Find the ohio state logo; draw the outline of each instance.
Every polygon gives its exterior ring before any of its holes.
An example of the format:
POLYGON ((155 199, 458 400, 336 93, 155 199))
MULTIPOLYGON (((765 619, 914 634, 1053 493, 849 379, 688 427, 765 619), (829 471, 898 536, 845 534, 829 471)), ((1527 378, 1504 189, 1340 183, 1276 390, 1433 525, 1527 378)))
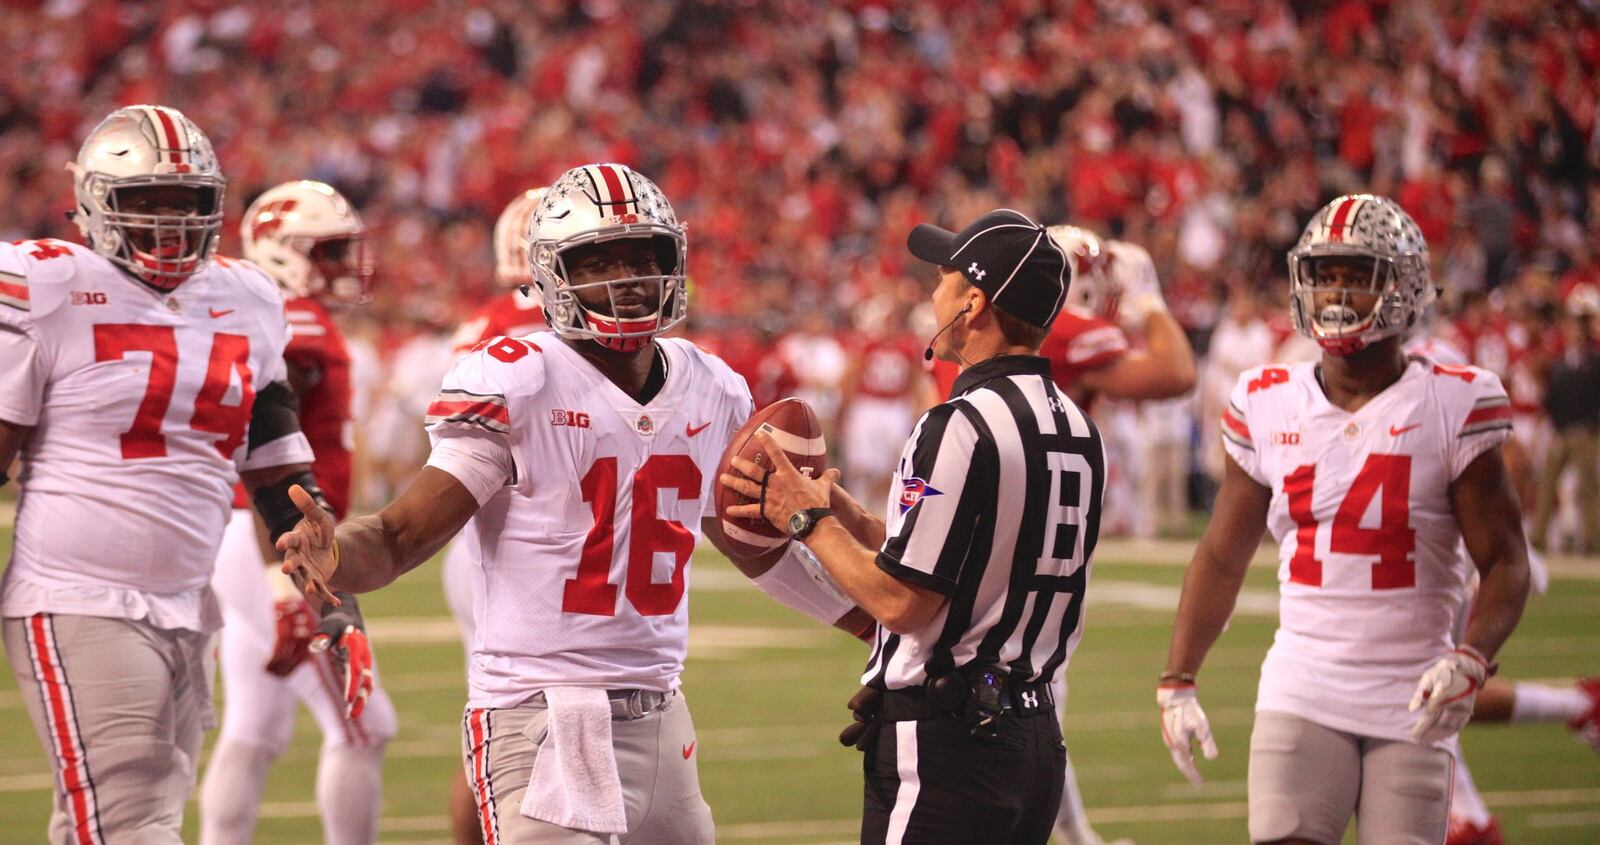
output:
POLYGON ((923 479, 912 477, 902 481, 902 491, 899 498, 899 508, 902 515, 908 512, 920 501, 925 497, 943 495, 943 492, 931 486, 923 479))
POLYGON ((651 435, 654 431, 654 420, 647 414, 641 414, 636 421, 636 428, 639 433, 643 435, 651 435))

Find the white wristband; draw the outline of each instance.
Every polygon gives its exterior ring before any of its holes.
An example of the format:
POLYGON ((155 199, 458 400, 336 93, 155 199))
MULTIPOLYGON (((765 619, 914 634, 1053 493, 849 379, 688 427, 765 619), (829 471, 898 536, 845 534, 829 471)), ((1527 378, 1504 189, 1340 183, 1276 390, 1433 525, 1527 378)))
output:
POLYGON ((781 604, 828 625, 832 625, 856 605, 854 601, 844 594, 823 569, 820 563, 803 543, 792 540, 783 556, 765 573, 751 580, 757 587, 781 604))

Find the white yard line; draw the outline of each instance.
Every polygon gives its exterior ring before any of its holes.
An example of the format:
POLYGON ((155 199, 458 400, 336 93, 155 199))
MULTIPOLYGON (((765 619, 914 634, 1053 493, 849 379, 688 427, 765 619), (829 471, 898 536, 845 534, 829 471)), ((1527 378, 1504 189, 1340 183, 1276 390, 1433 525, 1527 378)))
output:
MULTIPOLYGON (((1241 819, 1247 815, 1247 803, 1242 801, 1184 803, 1109 807, 1088 810, 1090 822, 1103 824, 1241 819)), ((794 839, 848 834, 859 829, 859 819, 814 819, 780 822, 767 822, 718 825, 718 839, 735 840, 794 839)), ((1600 788, 1502 791, 1485 793, 1483 797, 1492 808, 1507 808, 1589 805, 1600 800, 1600 788)), ((1600 820, 1600 813, 1584 813, 1540 814, 1544 827, 1577 826, 1600 820)))

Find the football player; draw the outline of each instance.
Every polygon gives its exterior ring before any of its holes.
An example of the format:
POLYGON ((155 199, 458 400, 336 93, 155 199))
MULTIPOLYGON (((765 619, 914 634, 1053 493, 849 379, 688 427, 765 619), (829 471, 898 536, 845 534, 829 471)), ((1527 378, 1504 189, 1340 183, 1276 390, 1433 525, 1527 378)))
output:
MULTIPOLYGON (((224 623, 220 647, 222 676, 226 692, 221 735, 212 751, 200 795, 201 842, 220 844, 252 841, 268 770, 291 741, 296 701, 306 704, 324 735, 315 789, 326 843, 357 845, 375 842, 380 808, 382 751, 397 729, 394 708, 381 688, 373 688, 359 712, 347 716, 340 668, 328 652, 313 653, 317 634, 314 612, 277 565, 267 564, 252 515, 239 495, 223 541, 212 584, 222 604, 224 623)), ((246 210, 240 229, 244 255, 271 275, 285 294, 290 339, 284 354, 290 382, 300 400, 300 422, 316 456, 312 469, 336 518, 346 514, 350 493, 352 451, 350 357, 332 311, 364 301, 373 271, 363 240, 365 228, 358 212, 333 187, 317 181, 293 181, 266 190, 246 210)))
MULTIPOLYGON (((1559 722, 1564 724, 1581 741, 1600 753, 1600 676, 1580 679, 1570 686, 1556 686, 1497 677, 1489 680, 1474 703, 1472 722, 1524 724, 1559 722)), ((1464 760, 1457 760, 1451 797, 1449 829, 1446 845, 1500 845, 1503 841, 1497 818, 1491 814, 1483 797, 1478 791, 1464 760)))
POLYGON ((925 378, 914 342, 898 328, 904 321, 894 317, 898 308, 888 296, 882 296, 862 304, 857 320, 860 342, 855 346, 839 391, 838 425, 842 443, 841 456, 846 487, 876 515, 885 503, 898 456, 884 445, 902 440, 913 429, 925 378))
POLYGON ((1508 398, 1496 375, 1478 368, 1449 366, 1404 353, 1402 345, 1434 296, 1424 239, 1409 215, 1391 200, 1370 194, 1339 197, 1315 214, 1289 255, 1292 323, 1322 347, 1321 361, 1255 368, 1242 374, 1222 419, 1228 460, 1212 519, 1187 572, 1167 666, 1158 687, 1164 739, 1178 768, 1195 783, 1194 741, 1213 759, 1218 751, 1196 693, 1195 674, 1226 623, 1260 535, 1269 526, 1280 545, 1280 627, 1262 668, 1249 766, 1249 833, 1254 842, 1338 843, 1353 814, 1362 842, 1434 842, 1444 840, 1457 733, 1470 717, 1477 692, 1494 669, 1493 657, 1516 626, 1530 587, 1520 509, 1499 452, 1510 431, 1508 398), (1453 635, 1475 565, 1480 578, 1474 613, 1458 643, 1453 635), (1456 551, 1464 541, 1471 563, 1456 551))
MULTIPOLYGON (((479 343, 499 337, 519 337, 547 327, 533 285, 534 280, 528 257, 526 234, 536 206, 546 192, 544 188, 532 188, 519 193, 499 215, 492 235, 496 261, 495 282, 504 291, 485 305, 474 317, 459 327, 452 341, 458 354, 464 354, 479 343)), ((447 602, 460 630, 470 658, 475 581, 471 573, 480 561, 470 521, 446 552, 442 567, 442 578, 447 602)), ((462 768, 455 768, 450 797, 451 832, 457 845, 479 845, 482 841, 475 798, 462 768)))
MULTIPOLYGON (((696 774, 697 739, 678 681, 687 645, 686 570, 700 533, 723 545, 712 494, 715 468, 727 443, 752 411, 747 386, 723 362, 683 340, 661 336, 686 318, 684 230, 655 183, 621 164, 594 164, 570 170, 549 188, 530 223, 530 262, 552 332, 485 341, 454 365, 427 417, 433 452, 414 482, 381 512, 338 525, 304 498, 306 520, 278 544, 286 563, 323 601, 334 601, 330 588, 360 592, 379 588, 430 558, 470 519, 479 551, 463 748, 485 843, 604 842, 617 835, 654 843, 708 843, 714 831, 696 774)), ((817 618, 842 625, 852 606, 837 600, 817 618)), ((770 574, 792 556, 781 549, 757 562, 770 574)))
MULTIPOLYGON (((225 184, 210 142, 197 126, 172 107, 141 105, 117 109, 90 131, 70 169, 84 246, 47 239, 0 244, 0 459, 3 468, 20 452, 23 466, 13 552, 0 593, 7 656, 56 779, 48 842, 178 843, 185 801, 193 788, 202 732, 213 723, 208 665, 210 638, 223 621, 209 583, 229 512, 232 484, 239 478, 274 538, 299 518, 285 491, 297 483, 318 509, 325 500, 308 467, 312 453, 298 423, 282 356, 287 340, 281 293, 271 279, 251 263, 217 256, 225 184)), ((323 621, 343 649, 356 620, 346 607, 323 621)))

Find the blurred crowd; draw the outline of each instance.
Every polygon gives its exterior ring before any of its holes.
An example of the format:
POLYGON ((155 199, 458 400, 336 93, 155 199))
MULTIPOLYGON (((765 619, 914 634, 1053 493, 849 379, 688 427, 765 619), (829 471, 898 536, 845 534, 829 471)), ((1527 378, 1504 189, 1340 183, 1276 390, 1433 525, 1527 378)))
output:
MULTIPOLYGON (((934 0, 697 0, 623 3, 619 0, 362 0, 252 4, 222 0, 15 0, 0 7, 0 164, 7 196, 0 237, 78 237, 64 217, 71 194, 62 166, 92 123, 121 103, 158 102, 181 108, 212 137, 229 180, 229 220, 265 187, 292 178, 321 178, 350 196, 373 226, 381 280, 374 301, 350 319, 370 366, 374 413, 420 391, 450 330, 493 293, 492 220, 512 196, 584 161, 621 160, 656 180, 689 224, 692 333, 714 343, 765 390, 804 390, 834 408, 864 341, 919 348, 932 329, 916 318, 927 285, 902 245, 909 228, 924 219, 956 226, 999 204, 1146 246, 1204 365, 1192 404, 1107 410, 1156 440, 1200 443, 1212 425, 1196 412, 1240 370, 1275 357, 1288 334, 1285 253, 1312 212, 1334 194, 1363 190, 1395 196, 1424 229, 1444 299, 1435 329, 1505 379, 1518 406, 1529 511, 1539 510, 1538 470, 1572 465, 1591 505, 1599 410, 1553 396, 1589 386, 1600 291, 1599 13, 1593 3, 1512 0, 1314 1, 934 0)), ((1600 532, 1572 516, 1560 536, 1596 547, 1600 532)), ((1132 514, 1123 527, 1146 533, 1172 524, 1132 514)), ((1202 444, 1181 453, 1204 470, 1215 452, 1202 444)), ((928 401, 915 373, 907 377, 907 404, 928 401)), ((392 425, 400 438, 421 435, 398 415, 392 425)))

